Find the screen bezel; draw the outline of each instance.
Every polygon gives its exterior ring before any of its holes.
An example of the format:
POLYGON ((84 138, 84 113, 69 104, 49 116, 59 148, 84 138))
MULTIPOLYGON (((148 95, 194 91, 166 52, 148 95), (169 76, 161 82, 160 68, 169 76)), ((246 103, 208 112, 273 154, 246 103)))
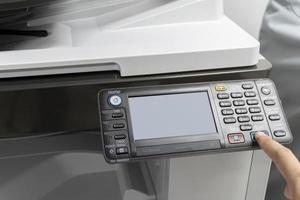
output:
POLYGON ((172 88, 168 87, 154 88, 153 87, 143 88, 143 90, 137 88, 124 92, 126 93, 125 106, 126 106, 129 136, 131 147, 132 152, 133 156, 136 153, 137 147, 141 147, 158 146, 166 145, 198 142, 219 140, 221 144, 222 137, 221 128, 215 105, 213 100, 213 96, 209 86, 196 86, 194 87, 180 87, 172 88), (201 134, 197 135, 179 136, 162 138, 148 139, 134 141, 132 122, 131 119, 131 115, 129 107, 129 98, 132 97, 155 96, 158 95, 169 95, 189 93, 198 93, 200 92, 206 92, 208 96, 209 103, 211 108, 214 122, 216 128, 216 132, 214 133, 201 134))

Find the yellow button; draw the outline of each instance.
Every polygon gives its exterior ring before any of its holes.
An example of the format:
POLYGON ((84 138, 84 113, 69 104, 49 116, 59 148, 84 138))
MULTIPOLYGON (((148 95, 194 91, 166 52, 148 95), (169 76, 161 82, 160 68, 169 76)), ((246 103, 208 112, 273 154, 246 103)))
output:
POLYGON ((227 87, 223 84, 219 84, 215 86, 215 90, 218 91, 226 91, 227 89, 227 87))

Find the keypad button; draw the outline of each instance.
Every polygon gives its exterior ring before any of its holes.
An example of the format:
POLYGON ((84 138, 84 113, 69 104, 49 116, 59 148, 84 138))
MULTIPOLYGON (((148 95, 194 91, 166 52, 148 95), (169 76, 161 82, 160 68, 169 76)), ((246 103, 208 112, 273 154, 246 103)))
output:
POLYGON ((233 102, 234 106, 244 106, 245 105, 245 101, 243 100, 236 100, 234 101, 233 102))
POLYGON ((250 107, 249 110, 250 113, 260 113, 261 112, 261 108, 259 107, 250 107))
POLYGON ((228 140, 230 144, 236 144, 245 143, 245 139, 243 134, 241 133, 231 133, 233 134, 228 134, 228 140))
POLYGON ((116 151, 117 155, 126 154, 128 154, 128 148, 126 147, 120 147, 116 149, 116 151))
POLYGON ((124 134, 117 134, 119 135, 115 135, 114 138, 115 140, 119 140, 126 139, 126 135, 124 134))
POLYGON ((261 91, 264 95, 269 95, 271 93, 271 89, 267 87, 263 87, 262 86, 261 91))
POLYGON ((235 112, 231 109, 224 109, 220 112, 222 112, 222 114, 226 116, 227 115, 233 115, 234 113, 235 112))
POLYGON ((246 90, 251 89, 255 88, 254 87, 253 84, 248 83, 250 84, 246 83, 242 85, 242 88, 246 90))
POLYGON ((277 137, 282 137, 286 136, 286 132, 283 130, 276 130, 275 132, 274 130, 274 135, 277 137))
POLYGON ((276 121, 281 119, 280 115, 278 114, 271 114, 273 115, 269 115, 269 119, 272 121, 276 121))
POLYGON ((225 124, 229 124, 236 123, 236 119, 233 117, 227 117, 223 119, 223 120, 225 124))
POLYGON ((260 102, 256 99, 250 99, 246 101, 248 105, 258 105, 259 103, 260 102))
POLYGON ((252 116, 251 117, 252 121, 256 122, 259 121, 263 121, 264 119, 265 118, 261 115, 254 115, 252 116))
POLYGON ((247 116, 240 116, 239 118, 238 116, 238 120, 240 123, 249 122, 250 122, 250 118, 247 116))
POLYGON ((114 96, 110 96, 108 100, 110 104, 110 105, 115 106, 120 106, 122 103, 122 98, 118 95, 112 95, 114 96))
POLYGON ((244 93, 245 97, 255 97, 256 95, 257 94, 253 91, 248 91, 244 93))
POLYGON ((247 114, 248 112, 246 108, 236 108, 235 110, 236 114, 247 114))
POLYGON ((220 101, 219 103, 220 107, 231 107, 232 105, 230 101, 220 101))
POLYGON ((231 97, 234 98, 242 98, 243 96, 244 95, 240 92, 233 92, 232 94, 231 92, 231 97))
POLYGON ((271 99, 267 99, 269 100, 265 100, 264 103, 266 106, 272 106, 276 104, 275 100, 271 99))
POLYGON ((248 124, 243 124, 245 125, 240 125, 240 130, 243 131, 251 131, 253 129, 252 125, 248 124))
POLYGON ((229 99, 229 94, 225 93, 219 93, 218 95, 217 93, 217 98, 220 99, 229 99))
POLYGON ((120 129, 125 128, 125 124, 123 123, 115 123, 117 124, 113 124, 113 128, 116 129, 120 129))

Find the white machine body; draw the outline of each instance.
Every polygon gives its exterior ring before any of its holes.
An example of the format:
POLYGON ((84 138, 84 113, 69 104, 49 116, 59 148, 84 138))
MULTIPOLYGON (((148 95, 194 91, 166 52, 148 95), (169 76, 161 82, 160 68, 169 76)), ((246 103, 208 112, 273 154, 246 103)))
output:
MULTIPOLYGON (((75 14, 69 13, 44 16, 38 16, 27 23, 31 26, 50 27, 50 37, 33 39, 17 44, 11 51, 0 52, 0 77, 10 77, 68 73, 114 70, 120 71, 121 76, 132 76, 217 69, 250 66, 258 63, 259 53, 259 43, 223 14, 222 0, 179 0, 169 1, 155 0, 138 2, 133 0, 121 2, 118 9, 115 4, 103 4, 101 8, 95 9, 92 17, 74 20, 75 14)), ((87 14, 82 11, 82 15, 87 14)))

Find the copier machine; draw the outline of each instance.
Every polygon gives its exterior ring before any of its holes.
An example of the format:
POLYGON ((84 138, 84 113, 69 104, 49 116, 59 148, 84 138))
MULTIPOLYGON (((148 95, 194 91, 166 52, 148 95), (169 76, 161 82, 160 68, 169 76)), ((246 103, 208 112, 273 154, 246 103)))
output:
MULTIPOLYGON (((264 199, 271 162, 257 146, 249 133, 252 126, 243 126, 245 121, 251 123, 259 118, 238 118, 238 113, 230 114, 231 106, 237 106, 233 112, 241 106, 251 107, 251 100, 242 106, 243 100, 235 102, 234 98, 241 98, 237 92, 230 93, 230 89, 238 87, 246 98, 253 93, 246 93, 252 83, 256 87, 261 99, 259 105, 263 107, 270 129, 269 135, 283 143, 291 142, 292 137, 284 118, 284 112, 280 110, 284 130, 273 132, 271 121, 276 120, 278 116, 269 115, 275 108, 267 109, 272 103, 262 95, 276 94, 275 88, 267 78, 272 65, 259 54, 259 43, 223 14, 223 0, 67 0, 63 1, 15 0, 0 2, 1 27, 0 34, 0 105, 1 109, 0 120, 0 199, 15 200, 85 199, 124 200, 208 200, 254 200, 264 199), (149 96, 169 95, 171 103, 175 101, 168 92, 173 91, 191 95, 184 99, 187 107, 193 111, 193 99, 199 91, 195 90, 199 85, 203 87, 209 85, 212 92, 209 101, 215 100, 218 104, 214 112, 235 116, 227 119, 220 117, 217 128, 224 130, 217 143, 201 143, 202 149, 193 149, 199 146, 165 146, 156 149, 142 148, 135 144, 136 150, 115 149, 115 143, 107 144, 104 130, 111 128, 125 128, 120 124, 108 124, 102 121, 107 111, 105 106, 111 106, 115 109, 113 117, 122 117, 122 111, 112 106, 121 105, 122 93, 149 96), (237 131, 237 129, 223 129, 226 123, 238 123, 238 135, 226 135, 228 130, 237 131), (197 151, 212 148, 232 148, 227 152, 213 151, 206 154, 197 151), (261 83, 271 84, 271 88, 259 88, 261 83), (170 154, 175 149, 184 154, 170 154), (232 103, 228 100, 219 102, 217 99, 233 99, 232 103), (218 106, 224 106, 228 110, 222 111, 218 106), (245 132, 239 130, 242 126, 245 132), (134 159, 128 159, 131 155, 134 159)), ((135 138, 144 139, 148 133, 137 136, 134 130, 151 129, 155 124, 144 124, 139 128, 139 122, 131 126, 135 138)), ((183 122, 187 115, 171 125, 185 129, 188 125, 183 122)), ((131 116, 140 111, 130 104, 139 98, 129 98, 131 116)), ((167 113, 153 113, 159 115, 172 116, 172 109, 166 109, 167 113)), ((194 115, 200 115, 208 107, 203 100, 202 109, 194 115)), ((119 140, 124 136, 113 133, 109 136, 119 140)), ((159 144, 171 142, 166 136, 159 144)), ((148 99, 149 103, 156 103, 157 99, 148 99)), ((139 104, 143 110, 148 104, 139 104)), ((139 113, 135 119, 140 119, 143 113, 139 113)), ((274 103, 280 104, 280 100, 275 98, 274 103)))

